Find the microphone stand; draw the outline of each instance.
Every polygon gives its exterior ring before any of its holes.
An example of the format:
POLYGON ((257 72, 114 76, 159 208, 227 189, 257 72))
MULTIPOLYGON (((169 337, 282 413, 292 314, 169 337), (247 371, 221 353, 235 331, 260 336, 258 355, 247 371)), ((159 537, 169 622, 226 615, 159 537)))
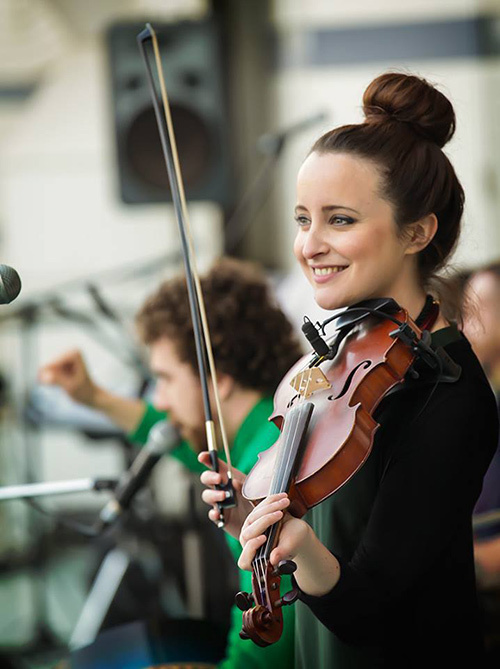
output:
POLYGON ((141 349, 137 345, 131 329, 122 317, 105 298, 102 292, 96 283, 92 282, 87 284, 86 288, 96 307, 99 312, 104 317, 124 335, 128 346, 128 354, 131 361, 141 374, 141 383, 139 393, 141 398, 151 377, 149 367, 141 349))
POLYGON ((264 204, 273 184, 275 169, 287 142, 291 137, 328 118, 327 113, 319 113, 280 132, 272 133, 267 133, 259 137, 257 141, 257 150, 266 157, 253 180, 247 188, 226 224, 225 235, 225 251, 229 254, 233 253, 246 234, 255 216, 264 204))
POLYGON ((90 491, 100 492, 114 489, 118 483, 118 479, 96 478, 84 478, 64 481, 20 484, 0 487, 0 501, 4 501, 16 499, 28 499, 42 496, 67 494, 90 491))

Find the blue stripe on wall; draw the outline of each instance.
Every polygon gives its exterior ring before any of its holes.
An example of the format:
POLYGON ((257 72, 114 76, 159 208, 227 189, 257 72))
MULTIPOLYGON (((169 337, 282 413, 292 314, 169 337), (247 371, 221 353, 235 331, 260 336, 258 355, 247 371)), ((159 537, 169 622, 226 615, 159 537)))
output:
POLYGON ((291 50, 283 44, 278 44, 278 66, 283 67, 341 65, 393 60, 399 61, 494 56, 500 55, 500 19, 483 17, 468 19, 349 28, 308 30, 300 34, 299 48, 291 50))
POLYGON ((14 86, 10 86, 0 85, 0 101, 17 101, 27 99, 34 91, 36 87, 35 85, 14 86))

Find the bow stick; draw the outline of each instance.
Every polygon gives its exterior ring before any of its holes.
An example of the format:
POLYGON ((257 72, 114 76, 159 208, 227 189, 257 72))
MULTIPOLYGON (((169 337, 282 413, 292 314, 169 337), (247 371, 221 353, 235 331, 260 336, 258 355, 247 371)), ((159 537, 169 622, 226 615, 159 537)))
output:
POLYGON ((215 487, 225 491, 227 497, 217 505, 220 517, 218 527, 224 527, 224 508, 236 507, 236 501, 232 479, 230 453, 221 408, 211 342, 199 276, 197 272, 191 232, 172 121, 157 38, 152 26, 147 22, 145 29, 136 37, 144 62, 171 190, 173 203, 182 244, 190 309, 193 327, 204 408, 207 443, 213 471, 219 472, 219 464, 216 432, 210 401, 208 379, 208 371, 210 374, 223 445, 228 467, 228 481, 215 487), (150 40, 152 44, 161 94, 162 106, 156 90, 151 67, 144 44, 150 40))

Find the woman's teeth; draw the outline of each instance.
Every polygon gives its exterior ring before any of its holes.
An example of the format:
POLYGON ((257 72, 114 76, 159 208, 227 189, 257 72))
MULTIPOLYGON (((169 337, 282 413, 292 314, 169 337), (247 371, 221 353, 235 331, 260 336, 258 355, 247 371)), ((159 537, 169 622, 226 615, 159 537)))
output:
POLYGON ((320 268, 313 268, 313 272, 314 274, 319 276, 323 275, 327 275, 338 272, 342 271, 347 268, 344 266, 332 266, 334 267, 320 268))

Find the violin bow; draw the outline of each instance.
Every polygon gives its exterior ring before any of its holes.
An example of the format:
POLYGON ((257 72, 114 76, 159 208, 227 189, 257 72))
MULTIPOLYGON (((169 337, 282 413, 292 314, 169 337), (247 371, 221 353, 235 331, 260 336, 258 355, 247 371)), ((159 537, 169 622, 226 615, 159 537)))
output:
POLYGON ((229 448, 221 407, 212 347, 199 275, 197 270, 190 226, 174 131, 166 88, 157 36, 151 24, 147 23, 145 28, 137 37, 138 46, 144 61, 148 84, 150 91, 171 190, 173 203, 181 240, 190 309, 194 334, 199 374, 201 385, 205 418, 205 426, 208 449, 212 468, 215 472, 219 472, 219 462, 216 431, 210 400, 208 376, 210 374, 223 445, 228 467, 227 483, 217 485, 216 488, 225 491, 225 499, 217 504, 220 520, 217 526, 224 527, 224 509, 236 506, 236 500, 232 479, 232 471, 229 448), (151 42, 153 50, 160 90, 161 98, 157 94, 151 66, 145 47, 146 42, 151 42))

